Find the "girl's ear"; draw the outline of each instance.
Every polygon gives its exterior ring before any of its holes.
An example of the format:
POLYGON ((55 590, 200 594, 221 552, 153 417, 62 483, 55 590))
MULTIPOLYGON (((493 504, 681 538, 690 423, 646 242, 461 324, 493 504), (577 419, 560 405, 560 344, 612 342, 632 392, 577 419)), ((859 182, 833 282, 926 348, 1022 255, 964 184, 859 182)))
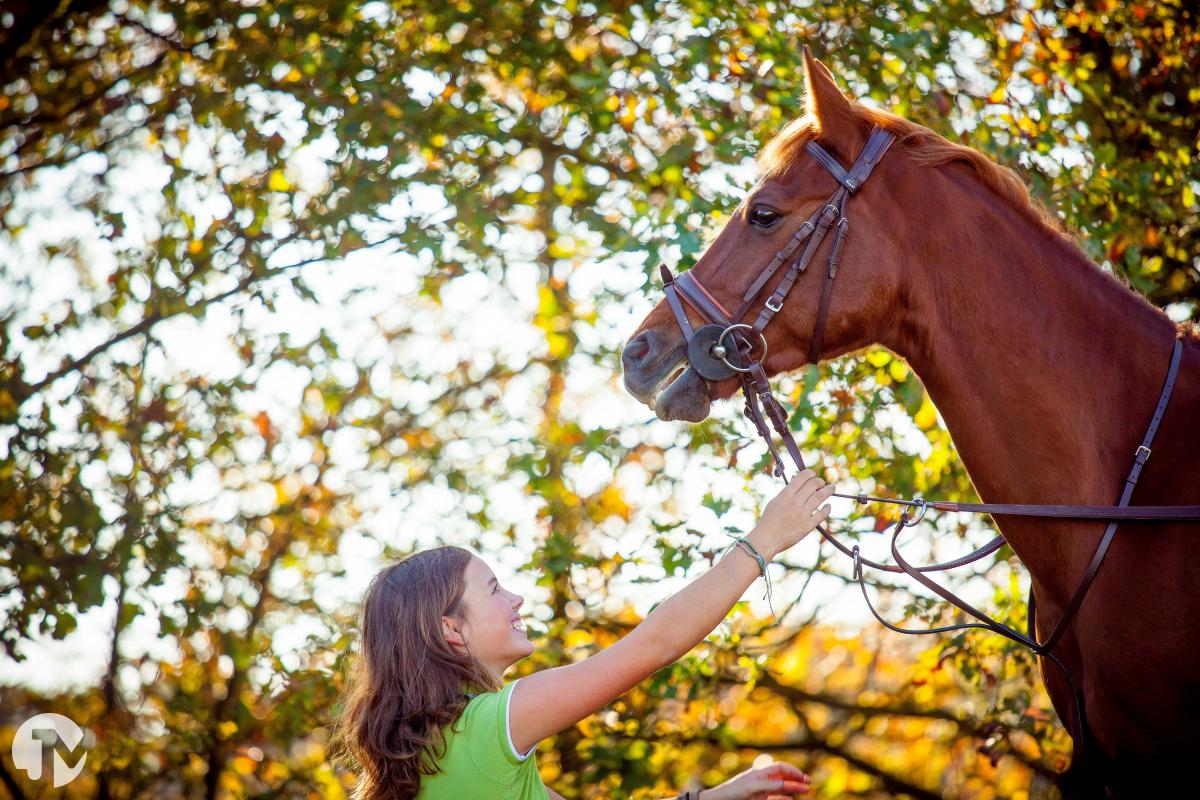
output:
POLYGON ((442 616, 443 636, 450 645, 465 646, 465 642, 460 631, 460 623, 452 618, 447 616, 442 616))

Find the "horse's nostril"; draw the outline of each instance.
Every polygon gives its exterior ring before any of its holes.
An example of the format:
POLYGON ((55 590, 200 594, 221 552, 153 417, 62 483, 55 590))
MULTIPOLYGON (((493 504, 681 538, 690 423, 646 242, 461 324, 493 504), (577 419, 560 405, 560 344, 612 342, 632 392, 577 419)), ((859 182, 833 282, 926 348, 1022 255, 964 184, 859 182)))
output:
POLYGON ((645 333, 642 333, 628 344, 625 349, 625 356, 631 362, 637 362, 645 358, 650 351, 651 347, 645 333))

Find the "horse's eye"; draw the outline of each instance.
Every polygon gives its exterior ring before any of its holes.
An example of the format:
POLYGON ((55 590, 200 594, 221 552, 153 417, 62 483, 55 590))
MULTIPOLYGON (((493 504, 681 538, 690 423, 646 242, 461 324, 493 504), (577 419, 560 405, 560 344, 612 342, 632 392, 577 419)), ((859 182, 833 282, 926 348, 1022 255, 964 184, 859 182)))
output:
POLYGON ((781 217, 779 213, 765 206, 756 206, 750 210, 748 217, 751 224, 761 228, 768 228, 775 224, 781 217))

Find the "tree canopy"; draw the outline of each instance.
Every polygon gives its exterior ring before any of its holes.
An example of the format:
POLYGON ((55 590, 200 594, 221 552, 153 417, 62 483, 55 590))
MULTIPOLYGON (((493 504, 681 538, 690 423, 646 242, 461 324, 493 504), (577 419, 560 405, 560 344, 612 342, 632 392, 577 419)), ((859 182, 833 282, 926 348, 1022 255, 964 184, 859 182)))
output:
MULTIPOLYGON (((808 44, 857 98, 911 118, 1017 169, 1096 260, 1181 320, 1197 318, 1200 239, 1200 34, 1186 2, 708 2, 227 0, 13 0, 0 11, 0 559, 6 662, 13 671, 35 641, 93 634, 96 680, 57 692, 6 679, 4 739, 36 708, 65 713, 93 731, 86 773, 64 796, 344 797, 355 769, 329 757, 325 732, 355 640, 355 594, 378 564, 436 542, 466 543, 528 578, 539 648, 519 673, 584 658, 637 624, 636 590, 658 598, 711 560, 727 529, 745 529, 771 484, 760 472, 768 457, 731 405, 700 427, 651 422, 619 390, 619 346, 653 298, 657 263, 687 267, 750 183, 756 149, 801 110, 801 45, 808 44)), ((544 779, 565 797, 659 797, 692 781, 711 786, 766 753, 814 771, 819 796, 1003 797, 1040 794, 1070 747, 1039 685, 1032 657, 994 636, 967 634, 914 644, 846 622, 848 566, 814 546, 789 555, 775 579, 779 628, 745 602, 701 648, 538 753, 544 779)), ((971 485, 919 380, 895 354, 877 348, 780 380, 803 448, 821 454, 830 478, 886 494, 972 499, 971 485)), ((962 583, 1011 620, 1024 618, 1023 575, 1007 547, 962 583)), ((925 526, 931 556, 987 539, 985 523, 948 518, 925 526)), ((887 584, 874 585, 895 615, 934 620, 949 613, 925 597, 887 584)), ((865 533, 886 527, 888 510, 852 510, 839 524, 865 533)), ((41 796, 3 763, 0 778, 12 798, 41 796)))

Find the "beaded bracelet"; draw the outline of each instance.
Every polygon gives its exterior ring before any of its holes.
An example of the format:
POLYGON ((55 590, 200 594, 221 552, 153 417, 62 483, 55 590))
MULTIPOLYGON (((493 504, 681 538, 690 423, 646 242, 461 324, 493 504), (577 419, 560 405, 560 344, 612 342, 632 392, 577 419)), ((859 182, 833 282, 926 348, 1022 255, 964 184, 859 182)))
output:
POLYGON ((771 599, 772 589, 769 577, 766 570, 766 562, 762 555, 757 551, 747 538, 734 536, 734 535, 725 531, 725 535, 729 536, 735 539, 721 554, 722 556, 735 546, 742 545, 749 549, 749 553, 758 561, 760 568, 760 574, 766 581, 767 590, 764 596, 767 601, 772 614, 773 620, 777 623, 778 621, 771 603, 771 599))

